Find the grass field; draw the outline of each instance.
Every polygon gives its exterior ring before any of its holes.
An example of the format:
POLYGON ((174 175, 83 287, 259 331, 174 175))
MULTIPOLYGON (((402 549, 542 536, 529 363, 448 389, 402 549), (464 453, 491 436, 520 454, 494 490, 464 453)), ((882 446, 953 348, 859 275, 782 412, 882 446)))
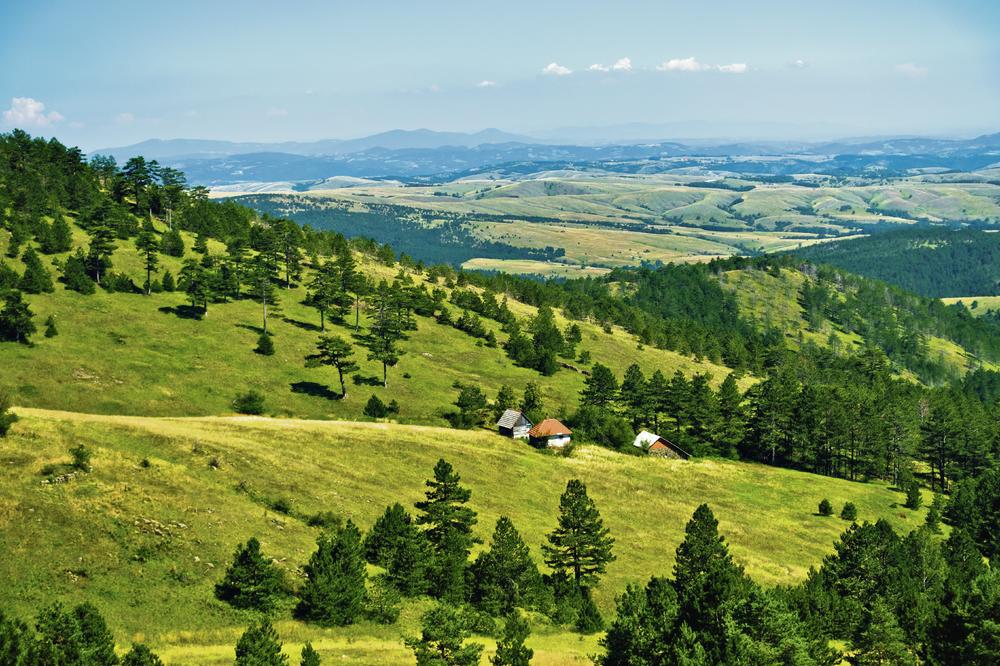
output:
MULTIPOLYGON (((617 541, 616 557, 595 596, 605 615, 613 613, 613 598, 630 582, 641 583, 651 575, 669 575, 685 523, 698 503, 710 503, 737 560, 760 582, 769 585, 796 583, 829 552, 846 522, 814 515, 818 501, 826 496, 838 507, 848 500, 857 503, 862 521, 886 518, 904 532, 922 523, 923 513, 902 509, 900 494, 878 484, 862 484, 758 465, 712 460, 682 462, 628 456, 593 447, 578 447, 572 457, 552 456, 488 432, 386 424, 276 420, 247 417, 165 418, 93 415, 18 408, 21 419, 0 446, 0 578, 0 607, 26 617, 51 600, 96 603, 125 647, 132 640, 149 641, 170 663, 217 664, 232 662, 232 646, 250 617, 214 600, 211 591, 237 544, 254 535, 293 581, 312 550, 317 533, 300 516, 331 510, 367 529, 386 504, 397 500, 409 505, 422 496, 422 483, 439 457, 449 458, 473 493, 470 504, 479 514, 478 534, 487 538, 498 515, 509 515, 538 559, 545 533, 553 528, 560 494, 569 478, 583 479, 617 541), (60 484, 45 484, 39 471, 47 464, 67 461, 69 446, 82 443, 93 450, 93 471, 60 484), (293 515, 274 513, 266 504, 280 497, 290 501, 293 515)), ((310 639, 329 661, 365 664, 407 663, 401 636, 416 633, 417 619, 428 601, 408 602, 398 625, 383 627, 363 623, 346 629, 322 630, 295 622, 286 608, 276 616, 278 630, 290 650, 310 639)), ((582 638, 535 617, 532 643, 540 665, 587 663, 586 656, 596 651, 596 637, 582 638)))
POLYGON ((1000 296, 975 296, 971 297, 950 297, 941 299, 945 304, 963 303, 970 311, 973 316, 981 316, 990 310, 996 310, 1000 309, 1000 296))

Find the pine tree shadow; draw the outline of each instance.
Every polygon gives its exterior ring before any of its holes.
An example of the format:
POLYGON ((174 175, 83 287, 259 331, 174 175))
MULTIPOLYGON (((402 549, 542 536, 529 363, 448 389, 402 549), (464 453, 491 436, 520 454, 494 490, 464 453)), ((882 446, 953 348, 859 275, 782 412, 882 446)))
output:
POLYGON ((202 319, 204 313, 202 308, 189 305, 180 305, 176 306, 165 306, 158 308, 158 311, 167 314, 172 314, 180 318, 198 320, 202 319))
POLYGON ((342 398, 341 394, 320 383, 308 381, 299 381, 290 384, 290 388, 293 393, 300 393, 315 397, 325 398, 329 400, 338 400, 342 398))
POLYGON ((315 332, 320 332, 321 330, 320 326, 287 317, 282 317, 282 320, 286 322, 304 330, 315 332))
POLYGON ((372 376, 367 376, 359 374, 352 375, 352 380, 355 385, 382 386, 383 382, 380 378, 372 376))
POLYGON ((236 324, 236 327, 244 329, 252 332, 259 336, 263 333, 263 327, 242 323, 239 324, 236 324))

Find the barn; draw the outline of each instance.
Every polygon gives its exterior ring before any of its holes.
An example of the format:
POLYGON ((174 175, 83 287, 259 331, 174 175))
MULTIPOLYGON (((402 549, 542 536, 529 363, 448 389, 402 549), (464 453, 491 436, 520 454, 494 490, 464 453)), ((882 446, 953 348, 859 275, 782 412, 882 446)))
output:
POLYGON ((543 446, 549 448, 562 448, 571 441, 572 431, 566 426, 556 419, 548 418, 533 426, 529 431, 529 439, 530 443, 536 446, 543 446))
POLYGON ((533 425, 524 415, 521 411, 511 409, 507 409, 498 421, 496 425, 500 434, 509 437, 517 439, 527 439, 529 436, 529 431, 533 425))
POLYGON ((681 448, 668 440, 654 433, 647 431, 642 431, 636 437, 633 443, 634 446, 641 449, 650 456, 687 460, 691 455, 681 448))

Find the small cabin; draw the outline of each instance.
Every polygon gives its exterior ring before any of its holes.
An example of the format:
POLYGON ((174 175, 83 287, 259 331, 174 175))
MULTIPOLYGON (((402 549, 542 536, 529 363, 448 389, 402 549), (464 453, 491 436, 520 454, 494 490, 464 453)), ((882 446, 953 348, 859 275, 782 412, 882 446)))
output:
POLYGON ((659 457, 686 460, 690 458, 690 454, 685 451, 681 448, 668 440, 654 433, 647 431, 642 431, 636 437, 633 443, 634 446, 644 451, 647 455, 659 457))
POLYGON ((520 410, 507 409, 503 414, 496 425, 500 434, 509 437, 516 439, 529 439, 529 432, 533 425, 520 410))
POLYGON ((571 440, 572 431, 566 426, 556 419, 549 418, 532 427, 529 431, 529 440, 532 445, 539 446, 543 446, 547 448, 564 448, 571 440))

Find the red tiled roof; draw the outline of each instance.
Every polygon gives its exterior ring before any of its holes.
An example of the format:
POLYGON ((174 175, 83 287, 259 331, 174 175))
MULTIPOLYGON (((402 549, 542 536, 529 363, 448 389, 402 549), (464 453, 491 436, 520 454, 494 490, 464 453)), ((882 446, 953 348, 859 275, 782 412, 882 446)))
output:
POLYGON ((568 435, 573 432, 558 420, 549 418, 542 421, 529 430, 529 435, 533 437, 545 437, 559 435, 568 435))

